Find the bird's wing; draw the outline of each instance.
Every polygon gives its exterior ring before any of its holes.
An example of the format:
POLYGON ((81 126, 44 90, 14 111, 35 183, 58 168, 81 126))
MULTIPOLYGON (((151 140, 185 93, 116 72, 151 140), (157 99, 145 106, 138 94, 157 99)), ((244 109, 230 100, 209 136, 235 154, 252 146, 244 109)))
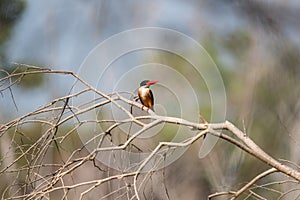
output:
POLYGON ((151 106, 153 110, 154 102, 154 97, 152 91, 150 90, 149 94, 151 99, 152 105, 151 106))

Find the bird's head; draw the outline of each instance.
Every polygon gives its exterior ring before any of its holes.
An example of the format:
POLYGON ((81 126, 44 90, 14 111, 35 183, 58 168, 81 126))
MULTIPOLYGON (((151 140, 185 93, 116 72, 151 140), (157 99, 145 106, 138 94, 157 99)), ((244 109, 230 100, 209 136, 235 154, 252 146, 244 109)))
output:
POLYGON ((145 80, 140 83, 141 88, 143 86, 149 87, 149 86, 154 84, 158 82, 157 80, 150 80, 152 81, 148 80, 145 80))

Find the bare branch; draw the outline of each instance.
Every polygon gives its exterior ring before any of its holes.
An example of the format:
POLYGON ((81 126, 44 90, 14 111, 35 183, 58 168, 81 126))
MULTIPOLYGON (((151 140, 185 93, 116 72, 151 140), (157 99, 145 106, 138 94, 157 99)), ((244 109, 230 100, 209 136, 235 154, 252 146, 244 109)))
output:
MULTIPOLYGON (((147 198, 147 187, 151 178, 159 169, 163 168, 163 182, 167 198, 170 199, 171 191, 167 185, 165 173, 165 161, 173 155, 175 150, 182 148, 190 147, 208 134, 226 141, 269 166, 271 168, 253 178, 237 191, 217 192, 208 196, 209 199, 230 194, 232 200, 246 193, 259 199, 265 199, 256 192, 256 188, 267 188, 273 184, 256 186, 256 182, 275 172, 284 173, 289 179, 283 179, 272 184, 289 183, 297 184, 300 179, 299 165, 293 164, 294 168, 287 165, 293 162, 286 160, 277 160, 260 148, 247 134, 228 121, 217 123, 210 123, 200 116, 202 123, 198 123, 175 117, 157 115, 153 112, 134 100, 135 93, 127 92, 116 92, 112 94, 106 94, 98 90, 73 72, 47 69, 29 65, 14 63, 25 70, 21 72, 15 71, 0 79, 0 94, 7 90, 12 90, 14 86, 22 81, 23 77, 30 74, 67 75, 72 76, 76 82, 84 85, 84 89, 53 100, 37 109, 4 124, 0 124, 0 135, 1 141, 6 141, 7 148, 1 145, 0 177, 7 181, 8 187, 0 188, 2 199, 50 199, 52 194, 61 199, 83 199, 90 195, 97 194, 97 198, 128 199, 142 199, 142 193, 147 198), (146 149, 151 151, 146 152, 140 137, 162 124, 169 124, 186 127, 195 134, 176 142, 161 141, 153 147, 146 149), (79 116, 97 110, 107 105, 114 105, 120 113, 125 114, 124 118, 120 119, 106 118, 101 119, 95 118, 81 120, 79 116), (77 105, 70 105, 68 101, 92 91, 95 95, 95 100, 88 100, 77 105), (141 116, 136 116, 132 112, 132 107, 145 111, 149 115, 141 116), (27 128, 34 125, 42 127, 34 134, 27 128), (78 135, 76 131, 85 126, 86 135, 78 135), (122 127, 127 125, 130 127, 128 132, 124 131, 122 127), (130 156, 137 154, 139 158, 131 159, 130 156), (130 95, 131 99, 124 98, 123 94, 130 95), (101 161, 102 156, 106 158, 107 163, 101 161), (124 104, 129 105, 130 109, 124 108, 124 104), (78 136, 86 138, 79 141, 78 136), (90 125, 96 125, 92 129, 90 125), (120 167, 114 165, 124 166, 120 167)), ((282 192, 278 192, 281 197, 297 189, 296 188, 282 192)), ((150 193, 155 193, 151 185, 150 193)))

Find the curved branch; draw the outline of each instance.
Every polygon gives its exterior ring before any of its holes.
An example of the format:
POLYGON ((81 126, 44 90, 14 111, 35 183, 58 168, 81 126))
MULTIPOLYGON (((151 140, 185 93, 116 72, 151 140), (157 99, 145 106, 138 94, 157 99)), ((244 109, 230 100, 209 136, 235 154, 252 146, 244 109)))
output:
MULTIPOLYGON (((225 140, 237 147, 259 159, 272 168, 258 175, 237 191, 221 192, 209 195, 209 198, 225 195, 232 195, 232 199, 234 199, 246 191, 251 191, 251 186, 258 180, 274 172, 281 172, 300 182, 300 172, 283 163, 289 163, 289 161, 280 162, 268 154, 263 150, 241 130, 232 123, 228 121, 221 123, 198 123, 179 118, 167 116, 160 116, 135 101, 125 98, 120 94, 130 94, 132 98, 134 94, 129 92, 106 94, 98 90, 81 78, 74 72, 45 69, 33 66, 22 64, 18 65, 28 68, 23 72, 9 74, 5 77, 0 79, 0 92, 9 89, 20 81, 24 75, 45 73, 50 74, 69 75, 85 86, 84 90, 58 98, 34 111, 24 115, 4 124, 0 124, 0 139, 4 134, 9 135, 11 129, 14 135, 12 136, 10 148, 2 159, 1 157, 1 162, 10 156, 14 157, 11 161, 1 166, 0 175, 8 175, 15 174, 20 178, 22 174, 26 174, 25 182, 22 186, 17 188, 10 199, 21 198, 26 198, 31 199, 39 197, 45 197, 52 192, 63 190, 64 196, 72 189, 84 188, 84 191, 79 193, 81 198, 102 184, 106 182, 123 179, 130 176, 133 183, 133 188, 122 186, 119 188, 125 188, 132 191, 131 195, 127 190, 128 199, 135 198, 140 199, 139 194, 142 183, 138 183, 141 175, 151 160, 156 156, 179 147, 186 147, 190 146, 205 135, 210 134, 225 140), (98 153, 108 151, 112 152, 125 150, 128 146, 133 145, 133 142, 146 131, 163 123, 167 123, 190 128, 193 131, 198 131, 197 134, 179 142, 167 142, 161 141, 151 152, 147 157, 136 163, 131 173, 123 173, 116 175, 108 174, 103 178, 95 177, 95 180, 82 182, 70 185, 64 183, 73 173, 76 169, 81 168, 89 161, 92 161, 95 168, 95 160, 98 153), (95 134, 92 138, 84 142, 81 147, 74 150, 69 155, 65 156, 66 161, 61 160, 61 164, 46 164, 46 154, 51 148, 53 143, 60 142, 60 144, 71 138, 70 135, 79 127, 90 122, 95 123, 110 123, 108 128, 103 132, 95 134), (77 116, 108 104, 111 104, 117 107, 120 111, 126 115, 125 119, 120 120, 110 119, 97 120, 91 119, 80 121, 77 116), (128 137, 122 145, 115 146, 112 141, 109 147, 101 144, 107 133, 124 124, 128 124, 135 123, 139 128, 128 137), (19 131, 19 128, 28 124, 35 124, 37 123, 44 127, 39 138, 33 139, 19 131), (67 100, 84 94, 87 92, 92 92, 96 94, 97 98, 76 106, 71 106, 67 105, 67 100), (145 111, 151 115, 143 116, 134 116, 129 110, 122 106, 123 103, 145 111), (56 134, 58 128, 71 121, 71 119, 76 119, 75 127, 68 131, 56 134), (100 137, 99 145, 82 157, 80 154, 88 144, 93 142, 100 137), (24 145, 23 141, 15 141, 15 135, 23 137, 32 143, 24 145), (52 113, 60 113, 49 118, 38 119, 39 116, 52 113), (47 175, 42 173, 46 166, 50 166, 54 169, 48 171, 47 175), (9 169, 13 166, 17 166, 24 161, 26 164, 18 169, 9 169), (63 101, 64 106, 53 107, 63 101), (152 119, 146 123, 144 119, 152 119), (21 195, 20 191, 26 191, 21 195), (26 188, 30 186, 30 191, 26 188), (13 151, 16 147, 16 152, 13 151)), ((4 191, 9 193, 9 187, 4 191)), ((118 193, 114 191, 107 195, 118 193)), ((17 181, 10 183, 17 185, 17 181)), ((155 167, 149 170, 154 171, 155 167)))

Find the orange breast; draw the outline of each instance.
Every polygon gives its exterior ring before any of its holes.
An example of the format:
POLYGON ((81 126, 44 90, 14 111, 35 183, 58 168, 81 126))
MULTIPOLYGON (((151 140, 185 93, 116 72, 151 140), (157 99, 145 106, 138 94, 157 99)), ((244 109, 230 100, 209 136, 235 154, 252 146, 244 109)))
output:
POLYGON ((150 89, 148 88, 140 88, 138 92, 139 96, 140 99, 142 104, 147 107, 151 109, 152 109, 153 104, 152 99, 152 97, 150 95, 150 89))

